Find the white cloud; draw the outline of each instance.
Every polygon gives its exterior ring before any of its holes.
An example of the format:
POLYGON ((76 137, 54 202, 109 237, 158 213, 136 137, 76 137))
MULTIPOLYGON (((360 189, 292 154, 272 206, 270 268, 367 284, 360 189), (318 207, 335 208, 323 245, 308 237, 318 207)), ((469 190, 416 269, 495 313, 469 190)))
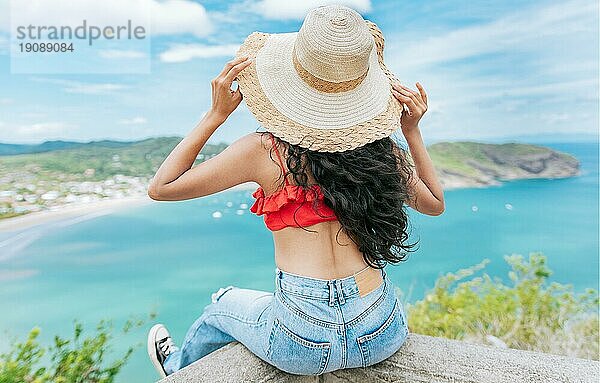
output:
POLYGON ((492 136, 511 136, 523 131, 533 134, 542 134, 563 129, 574 129, 573 124, 581 131, 597 131, 598 117, 597 4, 578 0, 517 9, 489 22, 430 33, 423 38, 421 31, 401 31, 386 35, 386 64, 409 87, 416 89, 414 82, 421 81, 429 95, 430 110, 423 119, 424 134, 446 139, 473 138, 492 136))
MULTIPOLYGON (((126 25, 127 21, 131 20, 138 25, 144 25, 151 20, 151 28, 152 34, 162 35, 189 34, 199 37, 204 37, 210 34, 213 28, 210 18, 204 6, 192 0, 105 0, 101 1, 93 0, 81 0, 69 2, 61 0, 30 0, 26 1, 15 1, 13 16, 18 15, 16 22, 27 21, 27 25, 60 25, 79 26, 84 18, 90 23, 103 26, 110 25, 126 25)), ((0 30, 10 31, 10 25, 8 17, 9 11, 8 0, 0 8, 0 30)))
POLYGON ((422 65, 437 64, 454 60, 463 59, 489 53, 507 51, 528 50, 544 47, 539 42, 565 35, 587 32, 593 27, 598 7, 592 2, 582 1, 560 2, 544 8, 535 9, 534 13, 521 11, 500 18, 490 23, 471 26, 450 31, 437 36, 405 43, 400 53, 393 57, 406 66, 417 67, 422 65))
POLYGON ((64 88, 64 91, 68 93, 74 93, 92 95, 97 95, 106 94, 120 90, 126 89, 128 87, 122 84, 106 83, 72 83, 72 84, 64 88))
POLYGON ((10 17, 9 19, 10 11, 10 1, 2 0, 0 0, 0 31, 9 31, 10 27, 10 17))
POLYGON ((99 56, 103 58, 110 59, 143 59, 147 57, 146 53, 140 51, 130 50, 118 50, 108 49, 99 51, 99 56))
POLYGON ((44 140, 55 139, 67 139, 72 136, 79 126, 75 124, 57 120, 37 120, 40 122, 31 122, 27 123, 21 122, 7 122, 9 121, 0 122, 0 142, 39 142, 43 138, 44 140))
POLYGON ((8 53, 9 44, 9 40, 7 36, 0 35, 0 52, 1 54, 5 54, 8 53))
POLYGON ((276 0, 260 0, 250 5, 250 9, 268 19, 288 20, 291 19, 299 20, 303 19, 309 10, 318 6, 332 4, 340 4, 354 9, 361 14, 371 11, 371 0, 341 0, 337 1, 317 0, 291 0, 286 1, 276 0))
POLYGON ((122 119, 118 121, 119 124, 126 125, 138 125, 145 124, 148 122, 146 118, 144 117, 139 116, 128 119, 122 119))
MULTIPOLYGON (((539 84, 518 86, 518 84, 506 84, 506 88, 503 92, 502 96, 517 97, 537 97, 549 99, 549 97, 556 97, 557 100, 564 100, 565 94, 576 94, 570 101, 580 100, 590 101, 597 98, 595 86, 596 88, 598 84, 597 78, 586 78, 588 79, 560 81, 539 84), (557 94, 557 89, 560 92, 557 94), (581 92, 582 89, 586 91, 581 92)), ((498 94, 496 89, 492 92, 480 94, 484 97, 492 97, 498 94)))
POLYGON ((541 114, 539 118, 545 121, 549 124, 555 124, 565 122, 567 122, 575 118, 568 113, 549 113, 547 114, 541 114))
POLYGON ((240 45, 235 44, 215 45, 193 44, 178 44, 172 46, 168 49, 160 54, 159 57, 161 61, 169 63, 176 63, 185 62, 197 58, 229 57, 234 56, 240 45))
POLYGON ((84 94, 89 95, 104 95, 121 90, 128 89, 129 87, 123 84, 111 83, 87 83, 67 80, 39 77, 34 77, 30 79, 37 82, 53 84, 62 86, 64 91, 68 93, 84 94))
POLYGON ((40 123, 36 123, 17 126, 15 130, 17 136, 25 138, 31 137, 48 136, 64 135, 74 126, 63 122, 42 122, 40 123))
POLYGON ((12 103, 13 101, 12 99, 8 98, 0 98, 0 105, 8 105, 12 103))
MULTIPOLYGON (((19 113, 20 117, 30 120, 37 120, 46 119, 48 118, 48 114, 44 112, 40 111, 29 111, 25 112, 19 113)), ((35 109, 39 106, 37 106, 33 109, 35 109)))
MULTIPOLYGON (((151 0, 145 0, 151 3, 152 15, 152 34, 171 34, 190 33, 198 37, 203 37, 208 35, 212 32, 213 27, 209 17, 204 7, 200 4, 193 1, 185 0, 170 0, 162 2, 151 0)), ((124 2, 118 1, 119 5, 124 2)))

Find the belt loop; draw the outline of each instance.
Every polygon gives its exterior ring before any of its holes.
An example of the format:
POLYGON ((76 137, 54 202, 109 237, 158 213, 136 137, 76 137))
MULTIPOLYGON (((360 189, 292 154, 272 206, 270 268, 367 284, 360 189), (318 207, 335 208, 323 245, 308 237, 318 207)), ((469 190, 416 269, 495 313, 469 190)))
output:
POLYGON ((275 281, 276 285, 276 289, 280 291, 281 291, 281 285, 280 281, 281 275, 281 271, 278 269, 276 269, 276 279, 275 281))
POLYGON ((345 303, 345 300, 342 288, 341 287, 341 280, 335 280, 334 282, 336 286, 336 290, 338 294, 338 299, 341 305, 345 303))
POLYGON ((328 280, 327 283, 328 283, 329 293, 329 304, 330 306, 334 306, 335 302, 334 293, 333 281, 332 280, 328 280))

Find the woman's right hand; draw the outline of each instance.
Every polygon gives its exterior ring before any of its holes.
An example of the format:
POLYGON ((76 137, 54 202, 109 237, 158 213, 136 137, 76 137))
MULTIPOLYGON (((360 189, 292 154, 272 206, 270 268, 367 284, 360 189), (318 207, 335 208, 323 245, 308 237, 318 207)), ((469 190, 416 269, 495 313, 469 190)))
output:
POLYGON ((238 106, 242 100, 242 96, 239 87, 235 91, 231 89, 231 85, 238 74, 253 62, 247 57, 239 57, 227 63, 220 74, 216 78, 211 81, 212 91, 212 105, 209 113, 222 122, 224 122, 228 117, 238 106))

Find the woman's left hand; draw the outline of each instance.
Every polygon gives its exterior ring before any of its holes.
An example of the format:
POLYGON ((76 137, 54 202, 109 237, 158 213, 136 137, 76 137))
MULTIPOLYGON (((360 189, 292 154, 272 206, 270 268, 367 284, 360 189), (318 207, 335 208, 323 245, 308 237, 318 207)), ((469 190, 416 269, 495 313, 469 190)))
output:
POLYGON ((234 80, 240 72, 253 62, 247 57, 239 57, 227 63, 220 74, 216 78, 211 81, 212 91, 212 106, 210 112, 215 117, 224 122, 228 117, 238 106, 243 98, 239 88, 234 91, 230 88, 234 80))
POLYGON ((401 121, 402 129, 404 133, 408 132, 418 127, 418 123, 428 108, 427 101, 427 94, 419 82, 417 82, 416 85, 419 91, 418 92, 411 89, 400 84, 393 84, 392 88, 392 92, 399 102, 406 105, 409 111, 402 114, 401 121))

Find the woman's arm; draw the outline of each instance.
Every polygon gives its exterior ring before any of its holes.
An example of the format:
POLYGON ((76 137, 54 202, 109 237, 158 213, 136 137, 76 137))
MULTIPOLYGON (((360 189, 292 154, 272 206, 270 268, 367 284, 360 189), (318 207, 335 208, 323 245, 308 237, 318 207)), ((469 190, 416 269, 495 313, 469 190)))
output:
POLYGON ((402 131, 406 139, 415 167, 411 178, 412 182, 409 186, 412 192, 412 196, 407 203, 414 209, 424 214, 433 215, 441 215, 444 211, 445 207, 443 190, 439 181, 431 159, 424 144, 418 124, 419 120, 427 110, 427 96, 422 86, 418 82, 416 83, 419 93, 401 85, 394 85, 392 90, 397 99, 408 107, 408 114, 403 112, 401 124, 402 126, 402 131))
POLYGON ((216 156, 192 168, 193 164, 199 153, 214 132, 240 104, 242 97, 239 88, 235 91, 230 90, 232 82, 239 73, 252 62, 243 58, 239 58, 228 63, 218 77, 212 81, 212 106, 200 122, 173 150, 163 162, 149 185, 148 194, 152 199, 173 201, 189 199, 207 195, 223 190, 240 183, 254 180, 253 168, 255 169, 256 150, 260 145, 260 138, 255 134, 246 135, 232 144, 216 156))
POLYGON ((420 131, 418 128, 405 135, 415 167, 413 173, 411 189, 412 189, 414 198, 409 200, 408 203, 412 208, 424 214, 433 215, 441 215, 444 211, 445 207, 443 190, 439 182, 432 162, 423 142, 420 131))

